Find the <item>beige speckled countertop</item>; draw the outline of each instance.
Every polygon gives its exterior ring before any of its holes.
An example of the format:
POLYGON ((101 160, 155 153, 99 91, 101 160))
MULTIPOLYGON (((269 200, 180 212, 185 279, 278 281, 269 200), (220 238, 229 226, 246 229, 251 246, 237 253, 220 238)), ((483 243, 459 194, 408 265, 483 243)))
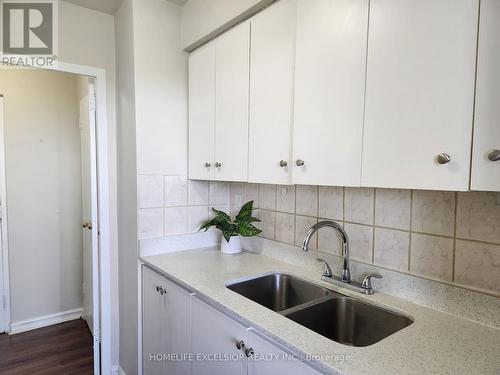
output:
POLYGON ((287 346, 308 354, 335 354, 347 356, 349 360, 339 361, 327 359, 321 362, 330 372, 349 375, 382 374, 419 374, 467 374, 500 375, 500 330, 449 314, 441 312, 381 293, 365 296, 342 289, 321 281, 317 271, 283 262, 265 255, 245 252, 238 255, 225 255, 213 248, 142 257, 142 261, 198 294, 211 300, 229 313, 235 315, 287 346), (412 325, 369 347, 350 347, 330 340, 226 288, 228 282, 274 271, 293 274, 326 287, 409 316, 415 321, 412 325))

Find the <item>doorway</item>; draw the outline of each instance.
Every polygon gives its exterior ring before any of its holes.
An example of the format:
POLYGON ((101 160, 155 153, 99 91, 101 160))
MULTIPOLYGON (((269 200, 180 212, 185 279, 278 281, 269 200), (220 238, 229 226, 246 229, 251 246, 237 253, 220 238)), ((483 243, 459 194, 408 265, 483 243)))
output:
MULTIPOLYGON (((0 185, 6 186, 3 195, 0 188, 2 255, 0 284, 6 297, 0 318, 0 328, 12 335, 80 318, 84 319, 93 337, 94 373, 100 373, 100 326, 99 233, 99 213, 98 198, 95 83, 92 78, 65 73, 35 70, 16 70, 1 73, 18 74, 12 81, 17 93, 22 91, 23 96, 4 92, 0 102, 0 110, 4 142, 0 142, 0 158, 5 156, 6 163, 0 165, 4 175, 0 171, 0 185), (56 77, 59 83, 45 81, 46 93, 33 92, 32 84, 56 77), (62 104, 60 109, 51 108, 46 98, 54 96, 57 89, 67 90, 55 99, 62 104), (22 107, 25 100, 41 104, 36 110, 22 107), (15 112, 20 120, 15 127, 10 126, 15 112), (74 103, 70 103, 71 92, 77 93, 74 103), (42 129, 29 128, 34 124, 39 124, 42 129), (73 92, 69 88, 71 79, 74 83, 73 92), (45 76, 40 80, 34 79, 35 75, 45 76), (72 121, 73 111, 77 121, 72 121), (76 244, 78 236, 80 243, 76 244)), ((0 89, 2 94, 6 80, 2 79, 0 89)))

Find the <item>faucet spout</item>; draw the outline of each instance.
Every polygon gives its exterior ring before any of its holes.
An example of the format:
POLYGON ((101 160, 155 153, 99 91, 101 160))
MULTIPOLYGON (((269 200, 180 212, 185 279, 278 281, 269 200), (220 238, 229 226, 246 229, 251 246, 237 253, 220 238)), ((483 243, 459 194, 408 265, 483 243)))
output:
POLYGON ((341 280, 346 283, 351 283, 351 278, 349 264, 349 243, 347 234, 340 224, 333 221, 322 221, 313 225, 307 232, 304 238, 302 246, 302 250, 307 252, 309 248, 309 243, 313 235, 320 229, 325 227, 329 227, 334 229, 340 234, 342 241, 342 258, 343 256, 342 262, 343 264, 341 276, 341 280))

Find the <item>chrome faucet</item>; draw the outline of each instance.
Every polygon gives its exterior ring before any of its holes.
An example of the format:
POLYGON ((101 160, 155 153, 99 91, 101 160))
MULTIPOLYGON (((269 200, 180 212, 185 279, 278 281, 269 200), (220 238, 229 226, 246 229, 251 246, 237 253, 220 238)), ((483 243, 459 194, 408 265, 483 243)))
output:
POLYGON ((342 282, 351 283, 351 278, 349 264, 349 245, 348 238, 347 234, 340 224, 333 221, 322 221, 313 225, 308 231, 305 236, 303 241, 302 250, 307 252, 310 240, 314 233, 320 229, 325 227, 329 227, 334 229, 341 235, 343 247, 342 250, 343 263, 343 267, 340 278, 342 282))
POLYGON ((317 260, 323 263, 324 267, 324 271, 322 275, 321 280, 359 292, 369 295, 375 294, 371 283, 371 278, 382 278, 382 276, 377 274, 371 273, 367 274, 363 279, 362 283, 352 281, 349 266, 349 243, 347 234, 340 224, 333 221, 321 221, 311 227, 307 232, 304 238, 302 249, 307 252, 311 238, 318 230, 324 227, 329 227, 335 229, 341 236, 343 246, 342 257, 343 266, 340 278, 333 276, 331 269, 327 262, 325 260, 318 258, 317 260))

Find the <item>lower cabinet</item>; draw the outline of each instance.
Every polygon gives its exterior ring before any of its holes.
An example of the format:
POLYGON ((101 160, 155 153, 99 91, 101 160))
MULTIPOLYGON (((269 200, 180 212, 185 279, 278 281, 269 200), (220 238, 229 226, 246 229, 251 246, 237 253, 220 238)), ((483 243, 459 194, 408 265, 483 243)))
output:
POLYGON ((248 327, 201 300, 144 265, 142 271, 142 316, 143 338, 142 343, 143 361, 143 375, 274 375, 278 374, 297 375, 316 375, 320 373, 274 342, 252 328, 248 327), (189 357, 182 361, 184 354, 189 357))
POLYGON ((192 304, 191 318, 192 330, 192 353, 196 356, 196 360, 192 364, 192 375, 205 375, 209 374, 226 375, 242 375, 246 374, 246 359, 243 346, 238 349, 237 345, 246 340, 246 327, 232 319, 195 297, 192 297, 192 304))
POLYGON ((184 290, 149 268, 142 266, 142 297, 143 359, 143 375, 187 375, 191 373, 189 361, 183 361, 181 356, 190 352, 190 293, 184 290))
POLYGON ((262 336, 250 329, 247 336, 247 350, 251 350, 253 354, 248 359, 248 364, 247 375, 274 375, 278 374, 297 375, 318 375, 319 372, 302 362, 295 356, 279 348, 279 346, 262 337, 262 336))

